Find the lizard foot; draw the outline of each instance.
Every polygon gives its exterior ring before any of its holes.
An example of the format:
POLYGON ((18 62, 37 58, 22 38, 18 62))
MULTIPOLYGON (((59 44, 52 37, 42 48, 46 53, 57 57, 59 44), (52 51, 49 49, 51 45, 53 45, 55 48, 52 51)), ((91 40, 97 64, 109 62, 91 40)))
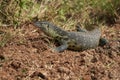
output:
POLYGON ((58 53, 62 52, 68 48, 68 45, 66 44, 64 44, 60 46, 55 48, 51 48, 51 51, 54 52, 58 52, 58 53))

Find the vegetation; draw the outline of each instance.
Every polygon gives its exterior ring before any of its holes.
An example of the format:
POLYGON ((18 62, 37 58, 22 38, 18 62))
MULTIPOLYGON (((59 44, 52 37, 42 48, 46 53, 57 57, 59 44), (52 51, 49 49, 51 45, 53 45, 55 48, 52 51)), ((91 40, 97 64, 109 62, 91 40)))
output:
POLYGON ((0 18, 1 16, 0 23, 1 25, 5 24, 6 25, 18 25, 24 22, 32 20, 34 17, 38 17, 41 20, 48 20, 59 23, 61 25, 63 25, 63 23, 69 23, 71 24, 66 24, 63 26, 67 26, 69 25, 73 26, 75 23, 80 22, 81 24, 90 23, 94 23, 97 19, 98 23, 100 21, 104 22, 102 21, 108 21, 108 18, 111 22, 111 23, 115 22, 116 19, 120 17, 118 17, 120 14, 120 7, 119 9, 120 4, 120 0, 80 0, 73 0, 75 1, 67 0, 1 0, 0 3, 0 18))
POLYGON ((88 25, 91 24, 98 23, 96 24, 110 23, 110 24, 115 22, 118 18, 119 20, 120 10, 120 0, 0 0, 0 26, 10 26, 10 25, 14 26, 18 26, 21 24, 25 24, 23 23, 32 21, 37 20, 44 20, 53 22, 58 25, 61 26, 67 30, 69 30, 74 29, 73 25, 74 26, 78 23, 79 23, 83 26, 82 27, 86 26, 90 26, 88 25))

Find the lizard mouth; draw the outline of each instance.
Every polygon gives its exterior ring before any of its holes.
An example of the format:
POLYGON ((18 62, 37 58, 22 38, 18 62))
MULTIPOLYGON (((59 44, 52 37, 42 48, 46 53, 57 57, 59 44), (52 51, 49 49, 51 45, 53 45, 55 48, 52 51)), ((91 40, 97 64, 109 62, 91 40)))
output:
POLYGON ((41 22, 39 21, 35 22, 34 21, 33 25, 36 26, 40 27, 41 26, 41 22))
POLYGON ((47 27, 49 23, 46 21, 36 21, 38 22, 34 22, 33 25, 40 27, 45 26, 43 27, 47 27))

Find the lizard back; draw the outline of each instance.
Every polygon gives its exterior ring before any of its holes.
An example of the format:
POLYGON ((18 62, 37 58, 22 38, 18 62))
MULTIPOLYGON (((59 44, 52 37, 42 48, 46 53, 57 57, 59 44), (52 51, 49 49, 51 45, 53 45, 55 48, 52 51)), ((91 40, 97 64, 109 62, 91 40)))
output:
POLYGON ((101 33, 100 29, 94 29, 94 30, 86 32, 70 32, 68 33, 69 41, 72 41, 70 42, 69 43, 69 47, 70 49, 79 50, 83 50, 97 47, 98 46, 101 34, 101 33))

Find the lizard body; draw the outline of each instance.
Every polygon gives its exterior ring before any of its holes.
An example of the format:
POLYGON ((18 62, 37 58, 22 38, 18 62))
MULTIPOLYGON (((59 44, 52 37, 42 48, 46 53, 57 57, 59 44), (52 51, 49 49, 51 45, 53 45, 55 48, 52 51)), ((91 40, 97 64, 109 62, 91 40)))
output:
POLYGON ((61 44, 60 46, 55 48, 54 51, 61 52, 68 48, 69 49, 75 50, 79 51, 93 48, 96 48, 99 44, 101 37, 100 39, 101 33, 101 32, 99 28, 97 28, 91 31, 83 31, 80 27, 78 32, 72 32, 66 31, 62 29, 61 28, 54 25, 48 22, 44 21, 38 21, 33 24, 38 27, 44 32, 48 35, 59 41, 61 44))

